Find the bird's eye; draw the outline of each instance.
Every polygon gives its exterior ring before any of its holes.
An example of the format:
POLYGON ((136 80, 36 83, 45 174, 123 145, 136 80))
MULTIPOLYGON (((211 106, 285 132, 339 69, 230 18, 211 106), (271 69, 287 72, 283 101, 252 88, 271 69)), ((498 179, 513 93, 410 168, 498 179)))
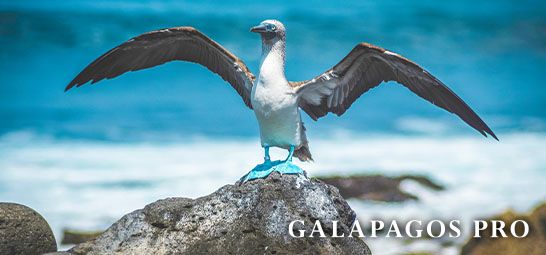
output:
POLYGON ((267 29, 271 31, 275 31, 277 29, 275 25, 271 24, 267 24, 267 29))

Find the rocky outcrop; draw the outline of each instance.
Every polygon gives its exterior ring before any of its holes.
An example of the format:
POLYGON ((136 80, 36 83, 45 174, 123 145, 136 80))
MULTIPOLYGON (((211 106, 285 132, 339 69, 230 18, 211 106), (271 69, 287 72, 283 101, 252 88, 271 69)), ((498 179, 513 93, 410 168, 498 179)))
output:
MULTIPOLYGON (((523 220, 529 223, 529 234, 523 238, 516 238, 511 236, 506 238, 490 238, 492 230, 491 228, 485 229, 482 238, 471 238, 462 248, 461 255, 494 255, 498 254, 509 255, 540 255, 545 254, 546 248, 546 202, 534 209, 529 215, 520 215, 510 210, 492 218, 492 220, 503 220, 509 227, 515 220, 523 220)), ((517 233, 523 233, 523 230, 517 229, 517 233)))
POLYGON ((69 254, 245 254, 371 254, 363 240, 356 237, 335 238, 329 237, 320 238, 316 232, 313 237, 294 238, 290 236, 288 230, 289 223, 295 220, 302 220, 305 224, 296 224, 296 235, 302 229, 309 236, 316 220, 321 222, 326 235, 330 236, 333 231, 332 226, 333 221, 339 221, 336 232, 348 234, 356 215, 346 202, 339 194, 336 188, 316 180, 309 180, 303 176, 287 175, 282 176, 274 172, 267 179, 250 181, 242 185, 226 185, 210 195, 196 199, 180 198, 167 198, 153 203, 126 215, 95 240, 81 244, 68 251, 69 254))
POLYGON ((43 217, 35 211, 30 208, 23 205, 12 203, 0 203, 0 255, 12 255, 23 254, 27 255, 40 254, 57 251, 57 246, 54 236, 50 227, 43 217))
POLYGON ((341 194, 345 199, 354 198, 365 200, 381 201, 386 202, 402 202, 408 200, 418 200, 418 197, 403 191, 399 188, 401 182, 407 180, 412 180, 426 187, 436 191, 440 191, 444 189, 444 187, 423 176, 411 175, 405 175, 397 177, 391 177, 380 175, 356 175, 352 176, 345 176, 317 177, 326 183, 334 186, 338 188, 341 194))

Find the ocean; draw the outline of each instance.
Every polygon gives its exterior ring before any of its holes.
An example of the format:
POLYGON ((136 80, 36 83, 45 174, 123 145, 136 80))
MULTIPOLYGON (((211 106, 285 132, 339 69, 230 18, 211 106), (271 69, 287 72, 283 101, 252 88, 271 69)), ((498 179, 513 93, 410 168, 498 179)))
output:
MULTIPOLYGON (((341 174, 423 174, 449 187, 446 191, 434 193, 407 182, 403 188, 416 192, 422 201, 393 204, 349 200, 359 217, 433 217, 438 215, 466 219, 492 215, 510 207, 525 212, 546 198, 546 88, 542 81, 546 66, 546 3, 542 1, 346 1, 342 4, 333 2, 257 1, 102 1, 80 0, 57 3, 42 1, 0 1, 0 8, 0 201, 18 202, 34 208, 47 218, 59 240, 63 228, 103 229, 123 215, 158 199, 170 196, 199 197, 234 182, 263 159, 255 117, 229 85, 203 67, 189 63, 172 63, 64 92, 64 87, 89 63, 101 54, 132 37, 151 30, 176 26, 194 26, 243 59, 252 71, 257 72, 261 47, 258 36, 249 32, 249 28, 265 19, 280 19, 287 28, 287 76, 289 80, 305 80, 320 74, 338 62, 359 42, 370 42, 414 60, 449 86, 469 104, 496 133, 500 141, 484 138, 455 116, 433 106, 396 83, 387 83, 366 93, 341 117, 330 115, 316 122, 304 116, 315 163, 300 163, 311 176, 341 174)), ((371 249, 386 251, 380 254, 398 254, 401 246, 371 241, 371 249)), ((274 158, 285 157, 285 151, 273 150, 274 158)), ((442 254, 451 254, 454 250, 432 247, 442 254)))

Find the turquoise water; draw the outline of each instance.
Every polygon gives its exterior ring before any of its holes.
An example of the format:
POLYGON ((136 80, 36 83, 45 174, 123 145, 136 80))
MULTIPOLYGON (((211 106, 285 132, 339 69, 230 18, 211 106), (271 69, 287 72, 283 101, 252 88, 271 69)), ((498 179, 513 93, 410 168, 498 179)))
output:
MULTIPOLYGON (((427 175, 448 187, 446 192, 432 193, 410 186, 422 201, 393 205, 349 201, 361 219, 376 216, 405 218, 450 217, 465 220, 494 214, 510 206, 524 212, 546 198, 546 87, 543 82, 546 65, 546 1, 344 1, 343 5, 331 2, 261 1, 231 1, 224 3, 208 1, 121 1, 79 0, 54 3, 43 1, 0 1, 0 201, 12 201, 32 206, 49 221, 59 241, 62 228, 103 229, 123 215, 158 199, 171 196, 197 197, 205 195, 228 183, 233 183, 262 160, 255 117, 228 84, 198 65, 178 62, 124 75, 115 79, 63 92, 69 81, 90 62, 109 49, 132 37, 154 29, 176 26, 194 26, 242 58, 251 69, 256 72, 261 48, 259 38, 247 30, 268 17, 281 20, 287 27, 287 75, 290 80, 308 79, 328 69, 346 55, 355 44, 364 41, 384 47, 416 61, 451 87, 487 122, 500 138, 500 142, 484 138, 453 115, 436 108, 395 83, 389 83, 364 94, 343 117, 329 116, 316 122, 304 117, 315 163, 297 163, 311 175, 374 173, 393 175, 413 173, 427 175)), ((398 255, 408 247, 385 240, 386 244, 371 242, 372 250, 398 255)), ((273 160, 285 158, 285 151, 272 150, 273 160)), ((437 250, 434 254, 457 254, 451 251, 437 250)))
MULTIPOLYGON (((187 25, 196 27, 241 57, 253 71, 257 70, 260 52, 260 41, 256 35, 248 32, 250 27, 267 18, 276 18, 284 22, 288 30, 287 76, 291 80, 308 79, 328 69, 348 53, 356 43, 363 41, 382 46, 416 61, 447 84, 472 106, 496 132, 521 130, 542 132, 546 130, 546 87, 541 83, 546 64, 546 4, 542 1, 466 1, 448 4, 435 1, 347 1, 341 6, 333 3, 244 1, 224 3, 179 1, 76 1, 51 4, 40 1, 23 1, 0 3, 0 74, 2 80, 0 98, 0 134, 23 130, 64 138, 111 140, 153 140, 186 136, 255 137, 258 130, 253 115, 225 82, 202 67, 187 63, 172 63, 159 67, 134 73, 65 93, 62 88, 91 61, 109 49, 134 36, 158 28, 187 25)), ((428 130, 428 125, 415 126, 414 120, 427 119, 444 126, 441 132, 449 134, 470 134, 475 133, 455 117, 430 105, 399 85, 392 83, 373 90, 364 96, 341 118, 329 116, 312 127, 310 132, 321 132, 341 129, 361 133, 389 132, 409 134, 428 130)))

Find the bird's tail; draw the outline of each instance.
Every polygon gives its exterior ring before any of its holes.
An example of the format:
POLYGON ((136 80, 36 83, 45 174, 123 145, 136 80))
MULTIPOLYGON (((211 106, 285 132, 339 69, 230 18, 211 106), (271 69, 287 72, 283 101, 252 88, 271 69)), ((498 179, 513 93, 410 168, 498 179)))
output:
POLYGON ((306 129, 302 121, 301 138, 302 143, 300 147, 295 150, 293 156, 299 159, 304 162, 307 161, 313 161, 313 160, 309 147, 308 141, 305 133, 306 129))
POLYGON ((305 143, 296 150, 294 152, 293 156, 299 159, 304 162, 307 161, 313 161, 313 159, 308 146, 308 143, 305 143))

